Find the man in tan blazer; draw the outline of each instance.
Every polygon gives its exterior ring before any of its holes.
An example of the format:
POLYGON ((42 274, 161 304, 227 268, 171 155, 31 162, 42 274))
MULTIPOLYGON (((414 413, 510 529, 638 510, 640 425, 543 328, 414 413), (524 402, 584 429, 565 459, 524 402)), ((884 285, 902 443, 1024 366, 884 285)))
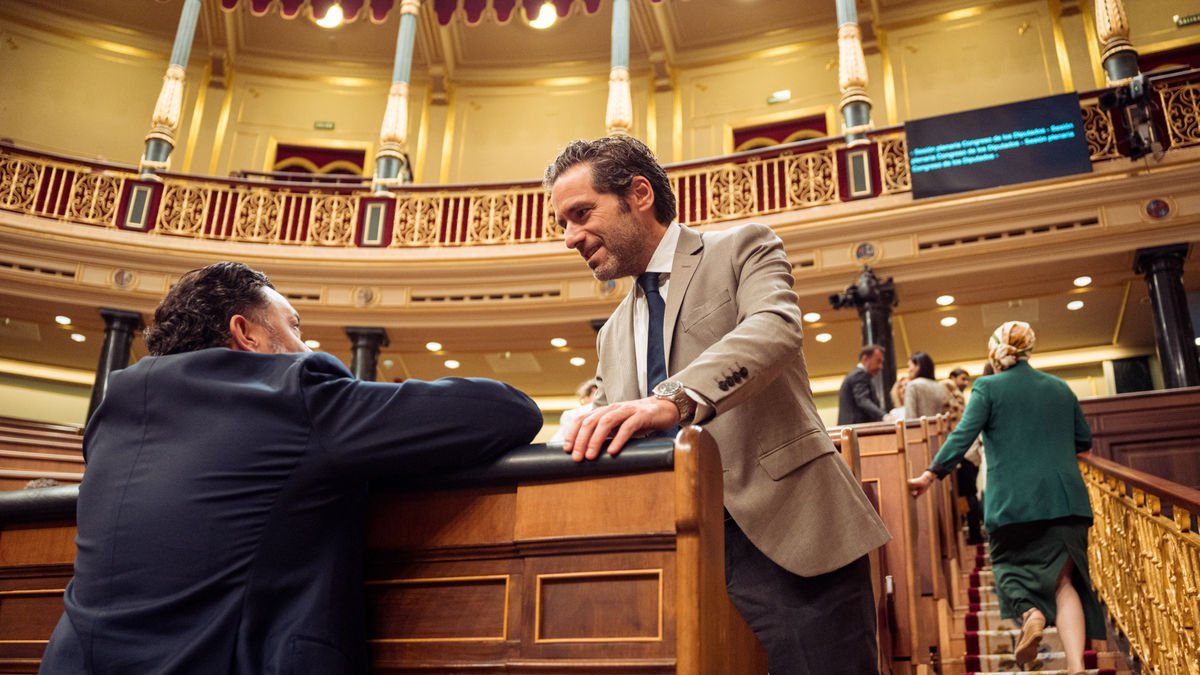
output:
POLYGON ((609 436, 608 452, 615 455, 629 438, 693 423, 704 425, 718 442, 724 471, 727 586, 732 600, 767 649, 771 675, 877 673, 874 612, 866 554, 890 539, 886 529, 831 443, 813 403, 802 347, 801 315, 782 241, 768 227, 753 224, 704 234, 677 224, 675 202, 666 174, 643 144, 626 136, 573 142, 547 170, 545 182, 568 247, 580 252, 599 281, 635 275, 639 279, 599 333, 596 409, 570 424, 563 447, 579 461, 594 459, 609 436))

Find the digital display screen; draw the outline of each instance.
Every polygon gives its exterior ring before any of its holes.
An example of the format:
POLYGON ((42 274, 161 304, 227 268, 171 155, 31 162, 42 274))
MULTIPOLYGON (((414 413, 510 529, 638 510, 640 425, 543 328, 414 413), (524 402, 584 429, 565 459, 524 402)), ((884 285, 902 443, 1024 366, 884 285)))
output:
POLYGON ((918 199, 992 187, 1090 172, 1092 168, 1077 94, 1070 93, 907 122, 905 126, 913 196, 918 199))

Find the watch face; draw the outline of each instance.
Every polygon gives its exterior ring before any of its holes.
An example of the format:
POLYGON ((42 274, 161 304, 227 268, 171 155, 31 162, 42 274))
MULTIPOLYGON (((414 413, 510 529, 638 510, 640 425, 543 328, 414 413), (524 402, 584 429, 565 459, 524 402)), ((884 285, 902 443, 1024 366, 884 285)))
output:
POLYGON ((683 388, 680 382, 672 380, 666 380, 655 386, 654 391, 655 395, 663 397, 672 397, 681 392, 683 388))

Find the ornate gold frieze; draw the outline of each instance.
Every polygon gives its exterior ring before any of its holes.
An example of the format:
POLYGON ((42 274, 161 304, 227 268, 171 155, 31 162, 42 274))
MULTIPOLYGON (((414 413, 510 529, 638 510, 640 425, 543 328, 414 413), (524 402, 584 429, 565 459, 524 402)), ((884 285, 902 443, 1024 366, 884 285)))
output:
POLYGON ((1113 124, 1108 112, 1101 109, 1097 100, 1082 105, 1083 123, 1086 140, 1088 144, 1090 156, 1093 161, 1115 158, 1120 156, 1116 146, 1113 124))
POLYGON ((1194 145, 1200 142, 1200 87, 1195 84, 1186 84, 1178 87, 1161 89, 1160 93, 1170 140, 1172 146, 1194 145))
POLYGON ((83 223, 104 225, 113 221, 116 215, 117 205, 124 179, 118 176, 97 173, 77 175, 73 182, 68 203, 67 216, 70 220, 83 223))

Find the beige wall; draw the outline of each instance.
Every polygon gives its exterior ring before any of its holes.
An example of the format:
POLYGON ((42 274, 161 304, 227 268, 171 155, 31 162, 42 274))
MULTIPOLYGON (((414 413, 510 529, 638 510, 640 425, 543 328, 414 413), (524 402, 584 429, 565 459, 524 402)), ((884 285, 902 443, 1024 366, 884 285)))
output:
POLYGON ((86 420, 91 390, 90 386, 52 382, 4 374, 0 374, 0 410, 4 416, 60 424, 83 424, 86 420))

